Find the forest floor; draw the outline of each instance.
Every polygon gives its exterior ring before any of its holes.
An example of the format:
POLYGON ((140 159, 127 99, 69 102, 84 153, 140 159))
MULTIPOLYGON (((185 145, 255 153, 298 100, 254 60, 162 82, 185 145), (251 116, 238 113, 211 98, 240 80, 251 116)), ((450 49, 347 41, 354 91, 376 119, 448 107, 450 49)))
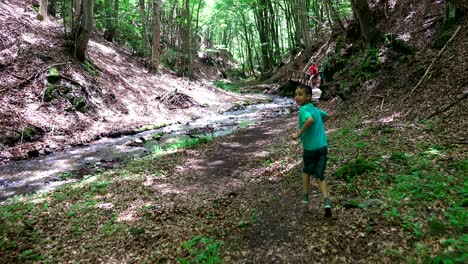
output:
MULTIPOLYGON (((36 261, 51 263, 85 262, 126 263, 206 262, 241 263, 410 263, 428 262, 436 257, 466 264, 466 213, 467 199, 465 178, 467 173, 466 125, 466 34, 460 34, 440 57, 429 76, 413 96, 407 97, 440 50, 428 47, 427 38, 434 38, 436 27, 426 29, 425 1, 397 1, 403 8, 389 19, 408 23, 395 23, 385 31, 405 35, 410 22, 417 36, 412 44, 422 51, 412 57, 389 53, 389 59, 382 63, 383 75, 376 83, 366 82, 349 103, 332 100, 319 105, 333 116, 327 125, 330 148, 327 176, 330 184, 334 208, 332 219, 323 218, 319 193, 314 188, 309 208, 300 205, 301 175, 301 148, 289 138, 296 125, 295 114, 263 122, 230 135, 184 149, 166 148, 143 159, 117 164, 115 168, 88 175, 80 182, 64 186, 48 193, 14 197, 0 207, 0 263, 36 261), (413 16, 407 16, 412 7, 422 8, 413 16)), ((257 100, 259 96, 236 94, 216 89, 208 82, 195 82, 179 78, 167 71, 157 75, 150 72, 125 49, 96 37, 90 42, 89 55, 98 68, 88 65, 70 64, 60 25, 55 21, 39 23, 32 13, 22 13, 20 0, 0 2, 0 45, 0 123, 1 137, 11 138, 31 125, 41 129, 40 137, 11 146, 0 142, 0 161, 27 156, 28 151, 35 149, 42 153, 45 148, 59 149, 75 144, 91 141, 103 135, 149 124, 163 124, 168 121, 183 122, 214 111, 223 111, 238 103, 257 100), (159 99, 177 89, 197 102, 190 107, 173 109, 159 99), (52 67, 62 76, 56 87, 72 87, 73 93, 58 92, 54 100, 46 102, 44 96, 52 67), (70 111, 72 98, 86 98, 87 112, 70 111)), ((442 2, 430 6, 437 16, 442 2)), ((213 77, 218 73, 214 70, 205 77, 213 77)), ((461 31, 466 32, 466 20, 461 31)))
MULTIPOLYGON (((425 262, 438 255, 456 261, 466 261, 465 250, 464 219, 463 178, 458 176, 466 173, 466 152, 461 147, 431 145, 430 128, 411 125, 373 127, 366 125, 365 119, 355 116, 346 121, 338 114, 327 123, 330 151, 327 172, 333 199, 333 218, 324 218, 319 193, 313 188, 310 206, 304 207, 300 202, 301 178, 300 174, 301 147, 289 137, 296 127, 295 114, 266 121, 230 135, 184 149, 167 148, 146 158, 125 163, 116 168, 86 176, 81 182, 63 187, 49 193, 15 198, 0 208, 2 241, 0 245, 1 261, 7 263, 30 260, 49 262, 161 263, 191 261, 195 263, 353 263, 390 263, 425 262)), ((329 104, 322 106, 333 114, 329 104)))

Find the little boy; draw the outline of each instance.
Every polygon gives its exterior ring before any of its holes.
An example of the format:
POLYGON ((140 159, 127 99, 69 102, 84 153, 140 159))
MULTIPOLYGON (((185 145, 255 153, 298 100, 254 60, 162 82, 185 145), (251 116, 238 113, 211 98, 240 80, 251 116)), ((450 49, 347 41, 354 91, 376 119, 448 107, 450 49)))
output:
POLYGON ((304 167, 303 168, 303 192, 302 203, 307 204, 309 203, 310 184, 310 175, 317 179, 318 185, 324 200, 325 217, 331 217, 331 204, 328 186, 325 180, 324 173, 327 159, 328 147, 323 121, 327 116, 326 112, 317 108, 311 103, 312 90, 309 86, 301 85, 295 89, 295 99, 298 105, 300 105, 299 114, 299 131, 293 134, 291 138, 296 139, 300 138, 304 149, 303 156, 304 167))

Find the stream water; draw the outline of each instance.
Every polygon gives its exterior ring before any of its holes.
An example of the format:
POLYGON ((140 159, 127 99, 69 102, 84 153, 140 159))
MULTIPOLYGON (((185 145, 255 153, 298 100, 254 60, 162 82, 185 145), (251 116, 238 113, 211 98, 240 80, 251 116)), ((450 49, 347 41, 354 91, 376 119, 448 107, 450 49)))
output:
POLYGON ((229 134, 240 128, 249 126, 262 120, 274 118, 290 112, 294 105, 293 100, 288 98, 271 97, 271 102, 236 108, 223 113, 209 115, 183 124, 173 124, 159 129, 151 130, 132 135, 124 136, 117 138, 104 138, 80 147, 76 147, 31 159, 10 162, 0 166, 0 202, 4 202, 7 198, 17 195, 49 190, 61 185, 78 180, 73 174, 81 175, 105 168, 111 167, 123 161, 143 157, 151 154, 152 150, 191 137, 196 137, 206 135, 215 137, 229 134))

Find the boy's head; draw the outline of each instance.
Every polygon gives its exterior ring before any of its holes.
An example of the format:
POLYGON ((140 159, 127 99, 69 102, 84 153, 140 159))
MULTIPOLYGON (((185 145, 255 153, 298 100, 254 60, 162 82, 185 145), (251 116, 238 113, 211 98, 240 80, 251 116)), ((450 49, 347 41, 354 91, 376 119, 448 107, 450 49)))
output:
POLYGON ((307 103, 311 102, 312 91, 311 87, 303 85, 300 85, 296 87, 295 92, 295 100, 298 105, 303 105, 307 103))

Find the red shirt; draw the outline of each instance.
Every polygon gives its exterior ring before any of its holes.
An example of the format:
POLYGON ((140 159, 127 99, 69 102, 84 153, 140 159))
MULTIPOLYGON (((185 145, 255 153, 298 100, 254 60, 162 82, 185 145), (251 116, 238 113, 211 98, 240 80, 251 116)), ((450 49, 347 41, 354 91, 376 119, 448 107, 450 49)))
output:
POLYGON ((317 74, 318 74, 318 69, 316 65, 314 64, 312 64, 309 68, 309 70, 308 71, 311 76, 313 76, 317 74))

